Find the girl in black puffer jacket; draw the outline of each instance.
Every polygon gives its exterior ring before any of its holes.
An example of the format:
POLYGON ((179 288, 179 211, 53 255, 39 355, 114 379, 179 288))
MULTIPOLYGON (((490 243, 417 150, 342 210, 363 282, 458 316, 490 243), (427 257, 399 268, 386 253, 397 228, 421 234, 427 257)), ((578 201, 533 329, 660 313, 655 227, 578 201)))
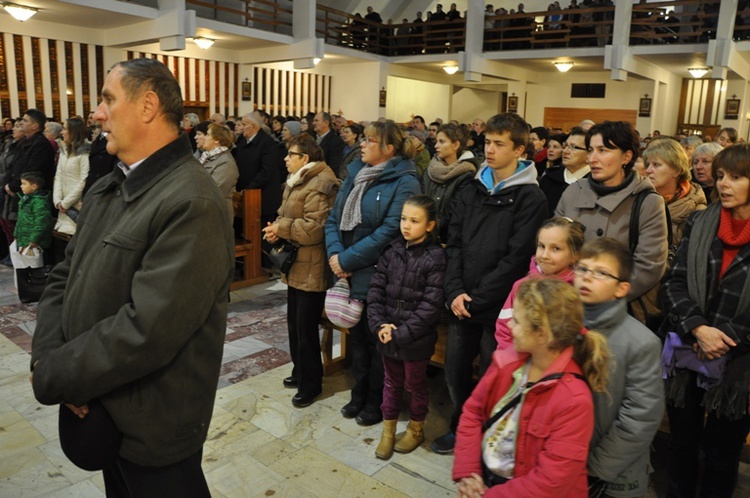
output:
POLYGON ((410 452, 425 440, 422 430, 427 413, 429 394, 426 378, 427 365, 434 352, 437 335, 434 325, 440 310, 445 304, 443 287, 445 268, 445 254, 437 239, 437 211, 435 203, 429 196, 420 194, 412 197, 405 202, 401 216, 400 229, 402 235, 384 249, 370 283, 367 312, 368 324, 379 340, 378 349, 382 355, 385 373, 382 408, 383 422, 383 435, 376 451, 376 457, 389 459, 393 451, 410 452), (405 387, 411 395, 409 410, 410 418, 406 433, 396 444, 394 440, 401 399, 405 387))

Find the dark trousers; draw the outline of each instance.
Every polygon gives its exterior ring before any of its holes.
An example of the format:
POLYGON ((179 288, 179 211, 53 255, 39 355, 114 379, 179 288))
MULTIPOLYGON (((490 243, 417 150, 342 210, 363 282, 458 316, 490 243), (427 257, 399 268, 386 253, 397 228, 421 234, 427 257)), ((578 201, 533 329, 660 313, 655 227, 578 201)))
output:
POLYGON ((5 235, 7 242, 6 247, 10 246, 15 238, 14 233, 16 222, 15 220, 8 220, 0 217, 0 228, 5 235))
POLYGON ((385 420, 394 420, 398 419, 404 387, 410 394, 409 413, 410 420, 419 421, 424 421, 428 412, 429 398, 429 390, 426 373, 429 359, 417 361, 409 361, 394 359, 383 355, 384 373, 383 401, 381 405, 382 415, 385 420))
POLYGON ((480 378, 490 365, 492 354, 498 347, 494 335, 495 330, 494 325, 486 325, 451 319, 448 325, 444 371, 449 394, 454 406, 450 426, 452 433, 456 431, 464 402, 468 399, 474 387, 473 374, 473 362, 477 355, 480 355, 480 368, 479 372, 480 378))
POLYGON ((322 389, 323 368, 321 358, 321 350, 318 324, 323 310, 325 298, 325 292, 310 292, 297 289, 290 286, 288 290, 287 316, 290 351, 293 364, 292 377, 298 381, 298 392, 303 395, 318 392, 322 389))
POLYGON ((384 376, 382 358, 376 347, 376 337, 371 332, 367 323, 367 305, 365 304, 360 322, 356 325, 349 329, 349 342, 352 359, 352 372, 355 383, 351 392, 351 399, 354 403, 367 407, 368 411, 374 411, 379 410, 382 403, 382 399, 384 376))
POLYGON ((201 467, 202 449, 193 455, 181 461, 171 465, 160 467, 149 467, 138 465, 120 457, 114 466, 104 470, 103 474, 107 498, 168 498, 173 497, 210 498, 210 493, 201 467))
POLYGON ((684 409, 667 405, 670 425, 670 437, 668 467, 668 497, 681 498, 695 498, 700 474, 699 461, 699 453, 702 446, 704 453, 704 467, 701 492, 699 496, 703 498, 731 498, 736 483, 741 452, 750 427, 750 420, 747 414, 739 420, 720 419, 710 413, 705 418, 705 409, 700 403, 705 391, 697 386, 694 373, 687 387, 684 409))

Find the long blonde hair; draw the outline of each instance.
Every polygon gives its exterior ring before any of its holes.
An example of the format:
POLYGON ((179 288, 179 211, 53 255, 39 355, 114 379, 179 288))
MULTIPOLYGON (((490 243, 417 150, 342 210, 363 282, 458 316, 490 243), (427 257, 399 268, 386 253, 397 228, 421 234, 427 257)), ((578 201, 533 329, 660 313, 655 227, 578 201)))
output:
POLYGON ((594 331, 586 331, 583 325, 583 306, 578 294, 572 286, 558 279, 545 279, 531 278, 520 284, 514 301, 521 305, 532 328, 547 331, 549 335, 548 349, 555 351, 560 351, 573 345, 573 359, 578 363, 591 390, 597 392, 605 392, 609 376, 608 366, 611 356, 606 339, 602 334, 594 331))

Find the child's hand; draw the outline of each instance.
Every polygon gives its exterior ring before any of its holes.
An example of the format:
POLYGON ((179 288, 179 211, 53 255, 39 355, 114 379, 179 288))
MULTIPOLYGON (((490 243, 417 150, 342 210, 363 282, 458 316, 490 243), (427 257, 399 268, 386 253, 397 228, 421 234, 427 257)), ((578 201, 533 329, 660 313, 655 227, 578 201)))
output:
POLYGON ((33 242, 30 242, 28 247, 31 249, 37 248, 38 246, 38 244, 33 242))
POLYGON ((392 340, 392 330, 396 330, 396 326, 392 324, 383 324, 378 332, 378 337, 382 344, 386 344, 392 340))

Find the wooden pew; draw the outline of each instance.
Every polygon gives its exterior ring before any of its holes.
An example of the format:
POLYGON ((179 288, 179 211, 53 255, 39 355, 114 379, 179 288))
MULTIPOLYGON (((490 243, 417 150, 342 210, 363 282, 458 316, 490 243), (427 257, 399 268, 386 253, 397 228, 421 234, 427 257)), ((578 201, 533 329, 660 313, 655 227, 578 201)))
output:
POLYGON ((247 189, 241 192, 234 192, 233 197, 234 217, 241 220, 241 231, 235 238, 235 258, 242 261, 242 276, 231 284, 230 290, 234 290, 262 283, 268 280, 268 275, 261 269, 261 189, 247 189))

